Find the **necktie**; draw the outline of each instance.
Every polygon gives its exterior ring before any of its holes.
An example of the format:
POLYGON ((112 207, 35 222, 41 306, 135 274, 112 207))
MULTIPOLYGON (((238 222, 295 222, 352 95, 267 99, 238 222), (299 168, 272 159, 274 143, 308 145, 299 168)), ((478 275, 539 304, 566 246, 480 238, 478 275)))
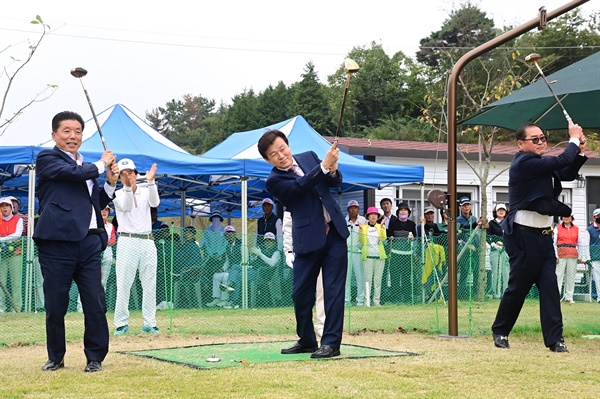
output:
POLYGON ((298 166, 296 165, 292 165, 292 167, 290 169, 293 173, 299 176, 303 176, 303 175, 298 168, 298 166))
MULTIPOLYGON (((298 165, 292 165, 289 170, 295 174, 299 176, 303 176, 304 174, 298 169, 298 165)), ((330 230, 329 222, 326 217, 325 219, 324 217, 324 222, 326 229, 326 234, 327 236, 330 230)), ((323 208, 324 212, 328 212, 327 211, 324 205, 323 204, 323 208)))

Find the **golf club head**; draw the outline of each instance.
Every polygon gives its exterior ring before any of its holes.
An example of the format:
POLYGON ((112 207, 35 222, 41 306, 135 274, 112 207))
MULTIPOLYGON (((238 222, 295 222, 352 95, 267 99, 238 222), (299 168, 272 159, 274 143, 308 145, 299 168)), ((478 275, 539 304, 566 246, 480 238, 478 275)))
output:
POLYGON ((87 75, 87 73, 88 73, 86 69, 79 67, 75 67, 77 68, 72 68, 70 72, 72 76, 77 77, 75 78, 80 78, 87 75))
POLYGON ((536 53, 531 53, 533 54, 530 54, 525 57, 525 61, 528 62, 537 62, 540 58, 541 60, 541 55, 536 53))
POLYGON ((345 72, 349 73, 353 73, 357 72, 360 68, 358 64, 353 60, 347 57, 344 61, 343 67, 345 72))
POLYGON ((444 209, 446 204, 446 197, 445 193, 438 189, 435 189, 428 192, 427 198, 431 205, 433 206, 437 209, 444 209))

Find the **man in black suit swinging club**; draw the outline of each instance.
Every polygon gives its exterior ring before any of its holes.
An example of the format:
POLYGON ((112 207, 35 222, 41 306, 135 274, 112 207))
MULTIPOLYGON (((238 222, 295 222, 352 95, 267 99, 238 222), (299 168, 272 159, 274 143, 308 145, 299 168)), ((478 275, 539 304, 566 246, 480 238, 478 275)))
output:
POLYGON ((108 351, 109 337, 106 310, 105 292, 101 282, 101 253, 107 246, 108 238, 100 211, 107 206, 114 193, 114 187, 118 178, 116 158, 110 150, 105 151, 99 160, 93 163, 86 163, 78 152, 82 142, 84 123, 80 115, 69 111, 58 113, 52 120, 52 137, 56 144, 55 148, 39 152, 36 163, 37 177, 37 191, 40 207, 33 237, 38 248, 43 281, 46 312, 46 328, 48 360, 41 370, 54 371, 64 367, 64 357, 66 350, 64 317, 69 305, 69 290, 73 280, 77 284, 85 317, 84 350, 87 360, 84 372, 94 372, 102 370, 102 363, 108 351), (106 182, 103 187, 99 186, 97 179, 106 169, 106 182))
POLYGON ((563 339, 563 327, 559 293, 556 275, 556 260, 553 244, 552 228, 553 216, 571 216, 571 208, 557 200, 562 188, 560 181, 573 181, 578 175, 578 171, 588 158, 583 153, 586 146, 586 141, 580 126, 569 121, 569 143, 561 155, 553 157, 543 157, 547 147, 546 138, 541 128, 534 124, 527 124, 517 129, 516 138, 520 150, 515 156, 509 169, 509 214, 502 222, 504 245, 509 256, 510 268, 508 286, 502 297, 492 329, 495 347, 509 349, 508 337, 520 313, 526 296, 534 283, 539 288, 540 316, 545 346, 554 352, 568 352, 563 339))
POLYGON ((292 155, 287 138, 281 131, 271 130, 264 133, 258 143, 259 153, 274 166, 266 182, 266 189, 282 202, 292 215, 292 232, 295 257, 293 273, 293 299, 299 340, 291 347, 282 349, 281 354, 312 353, 311 358, 328 358, 340 355, 340 347, 342 339, 345 287, 347 268, 347 248, 346 239, 349 235, 345 219, 329 188, 342 185, 342 176, 338 169, 339 150, 335 143, 329 150, 322 161, 311 151, 292 155), (318 349, 312 318, 312 309, 315 304, 317 277, 322 270, 324 301, 326 318, 320 347, 318 349))

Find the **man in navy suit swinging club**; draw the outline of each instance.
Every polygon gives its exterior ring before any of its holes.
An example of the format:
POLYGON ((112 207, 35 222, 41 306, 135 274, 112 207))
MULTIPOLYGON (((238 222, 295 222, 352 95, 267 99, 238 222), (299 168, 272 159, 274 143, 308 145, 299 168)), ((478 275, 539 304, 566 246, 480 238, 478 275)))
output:
POLYGON ((509 169, 509 213, 501 224, 506 252, 509 256, 510 268, 508 286, 503 294, 492 329, 495 347, 509 349, 508 336, 517 320, 527 294, 534 283, 538 287, 541 325, 545 346, 554 352, 568 352, 563 339, 563 327, 556 273, 556 258, 553 245, 552 227, 553 216, 571 216, 571 208, 557 200, 562 188, 560 181, 573 181, 578 175, 578 171, 588 158, 583 153, 587 143, 580 126, 569 120, 569 143, 561 154, 555 157, 543 156, 547 149, 546 137, 540 127, 534 124, 527 124, 517 129, 516 138, 520 150, 515 156, 509 169))
POLYGON ((55 148, 39 152, 36 163, 37 177, 37 194, 39 201, 39 216, 33 237, 38 248, 43 281, 46 312, 46 328, 48 360, 42 369, 46 371, 56 371, 64 366, 64 357, 66 350, 64 317, 69 305, 69 290, 74 280, 78 287, 85 317, 84 350, 87 360, 84 372, 94 372, 102 370, 102 363, 109 349, 109 335, 106 314, 105 292, 101 282, 101 253, 107 246, 108 238, 100 211, 107 206, 113 196, 118 175, 116 158, 110 150, 106 150, 98 161, 91 163, 83 162, 83 156, 77 152, 82 143, 84 123, 80 115, 69 111, 58 113, 52 120, 52 137, 56 144, 55 148), (97 179, 106 169, 106 182, 102 188, 97 179))
POLYGON ((299 340, 293 346, 281 350, 281 354, 312 353, 311 358, 328 358, 340 355, 340 348, 342 337, 345 288, 347 269, 347 247, 346 240, 349 234, 344 217, 329 188, 341 186, 342 177, 338 167, 339 150, 336 143, 329 149, 322 162, 313 151, 292 155, 287 138, 280 130, 271 130, 264 133, 258 143, 259 152, 264 159, 274 166, 266 182, 266 188, 272 195, 280 200, 292 215, 292 233, 295 256, 292 293, 299 340), (320 347, 318 348, 312 318, 312 309, 315 303, 316 284, 318 275, 322 269, 326 318, 320 347))

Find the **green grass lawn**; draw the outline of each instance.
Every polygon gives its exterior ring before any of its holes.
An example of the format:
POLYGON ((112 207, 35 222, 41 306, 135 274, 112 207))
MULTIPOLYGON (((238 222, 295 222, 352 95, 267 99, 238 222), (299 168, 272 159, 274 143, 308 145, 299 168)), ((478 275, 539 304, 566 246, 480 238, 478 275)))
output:
MULTIPOLYGON (((196 310, 192 309, 157 312, 158 325, 163 334, 204 335, 217 336, 231 334, 264 335, 282 335, 295 333, 295 320, 292 308, 261 308, 244 310, 196 310)), ((357 307, 346 308, 345 329, 350 333, 367 330, 398 331, 416 331, 426 333, 448 333, 447 306, 431 304, 428 305, 392 305, 373 308, 357 307)), ((45 342, 45 313, 2 313, 0 317, 0 345, 29 344, 45 342)), ((458 320, 459 334, 472 336, 489 335, 498 305, 497 299, 484 302, 459 302, 458 320)), ((600 334, 600 305, 596 303, 581 303, 562 306, 563 313, 564 331, 566 337, 600 334)), ((527 300, 515 327, 514 333, 526 333, 541 334, 539 319, 539 305, 537 300, 527 300)), ((67 340, 77 340, 83 337, 83 314, 71 312, 65 317, 67 340)), ((140 332, 142 325, 141 311, 132 311, 130 319, 130 332, 134 334, 140 332)), ((107 316, 112 333, 112 312, 107 316)))

